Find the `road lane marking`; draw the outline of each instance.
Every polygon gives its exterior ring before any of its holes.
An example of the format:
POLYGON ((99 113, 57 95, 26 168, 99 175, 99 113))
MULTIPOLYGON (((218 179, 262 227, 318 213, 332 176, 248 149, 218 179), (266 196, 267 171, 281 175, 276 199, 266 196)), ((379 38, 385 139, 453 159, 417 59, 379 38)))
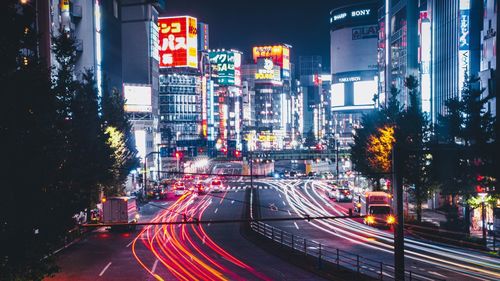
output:
POLYGON ((294 222, 295 227, 298 229, 299 229, 299 228, 296 222, 294 222))
POLYGON ((234 204, 235 201, 233 200, 232 199, 231 204, 234 204))
POLYGON ((217 207, 214 212, 215 213, 217 213, 218 209, 217 207))
POLYGON ((279 197, 282 198, 281 194, 278 193, 279 197))
POLYGON ((290 211, 291 210, 287 210, 288 214, 291 216, 292 215, 290 211))
POLYGON ((102 276, 105 272, 110 266, 112 263, 113 262, 109 262, 100 273, 99 276, 102 276))
POLYGON ((444 278, 445 277, 447 276, 440 274, 437 272, 432 271, 428 271, 428 273, 436 275, 444 278))
POLYGON ((134 241, 135 240, 133 240, 125 246, 128 248, 134 241))
POLYGON ((157 259, 156 259, 153 265, 151 272, 154 273, 155 271, 159 260, 157 259))
POLYGON ((285 201, 282 201, 283 205, 286 206, 286 205, 285 201))

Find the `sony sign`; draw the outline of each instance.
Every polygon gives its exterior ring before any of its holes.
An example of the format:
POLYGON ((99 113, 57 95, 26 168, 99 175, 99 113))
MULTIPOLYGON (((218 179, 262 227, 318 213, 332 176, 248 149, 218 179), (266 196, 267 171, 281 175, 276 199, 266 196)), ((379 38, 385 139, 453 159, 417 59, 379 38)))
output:
POLYGON ((361 10, 356 10, 351 12, 351 17, 355 17, 364 16, 370 15, 371 10, 369 9, 363 9, 361 10))

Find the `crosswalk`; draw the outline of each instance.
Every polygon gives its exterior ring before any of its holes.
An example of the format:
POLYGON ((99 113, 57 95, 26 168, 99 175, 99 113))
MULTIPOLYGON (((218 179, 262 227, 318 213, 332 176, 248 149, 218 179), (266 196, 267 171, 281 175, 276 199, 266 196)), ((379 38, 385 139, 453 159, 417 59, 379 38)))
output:
MULTIPOLYGON (((247 185, 230 184, 221 188, 221 191, 240 191, 252 188, 251 187, 248 183, 247 185)), ((270 186, 266 185, 254 184, 252 189, 262 190, 266 190, 277 189, 277 187, 270 186)), ((316 187, 304 186, 299 186, 301 187, 296 187, 297 189, 308 190, 314 189, 316 187)), ((291 188, 293 187, 287 186, 283 187, 286 188, 291 188)))
MULTIPOLYGON (((249 189, 252 187, 249 185, 241 185, 239 186, 227 186, 222 188, 221 190, 224 191, 237 191, 249 189)), ((272 189, 272 187, 265 185, 254 185, 253 188, 256 189, 261 190, 272 189)))

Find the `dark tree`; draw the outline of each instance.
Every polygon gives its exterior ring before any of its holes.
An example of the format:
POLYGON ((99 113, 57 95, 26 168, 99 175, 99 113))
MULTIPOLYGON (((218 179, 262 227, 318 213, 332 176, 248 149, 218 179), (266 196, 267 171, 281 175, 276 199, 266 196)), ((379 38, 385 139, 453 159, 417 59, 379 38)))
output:
POLYGON ((0 8, 1 43, 0 48, 0 82, 2 86, 2 101, 5 106, 0 112, 0 131, 3 149, 2 154, 5 163, 0 170, 2 181, 2 202, 0 206, 0 280, 40 280, 57 271, 52 253, 66 229, 63 221, 57 223, 51 215, 59 210, 60 202, 59 191, 64 188, 57 180, 61 163, 59 148, 63 142, 55 125, 57 120, 56 111, 57 102, 51 92, 50 73, 37 59, 36 34, 33 27, 35 12, 32 8, 19 5, 19 1, 2 1, 0 8))
POLYGON ((399 142, 400 154, 399 158, 404 168, 401 170, 404 181, 408 186, 413 186, 416 203, 416 207, 417 221, 421 222, 422 214, 422 204, 428 197, 430 189, 433 185, 430 176, 430 163, 431 158, 427 148, 430 136, 430 123, 427 115, 423 113, 420 100, 421 97, 418 91, 418 82, 415 77, 410 76, 404 81, 409 93, 409 103, 406 110, 402 111, 398 119, 398 124, 396 132, 396 138, 399 142))
POLYGON ((113 164, 111 168, 113 176, 113 182, 105 193, 110 194, 119 194, 123 192, 123 187, 127 177, 131 171, 139 166, 139 160, 137 157, 137 151, 135 147, 135 142, 131 124, 124 109, 125 101, 122 94, 116 89, 109 90, 106 83, 103 85, 102 106, 102 116, 104 123, 105 131, 108 139, 108 143, 111 147, 113 151, 113 164))
POLYGON ((433 146, 435 163, 433 174, 443 194, 451 196, 450 210, 456 210, 455 199, 458 195, 463 196, 466 209, 464 230, 468 233, 470 224, 469 217, 470 208, 467 203, 468 199, 476 195, 479 190, 488 186, 492 187, 496 185, 496 179, 494 175, 497 169, 494 156, 495 150, 494 142, 496 138, 494 127, 496 122, 485 106, 491 96, 484 97, 483 92, 478 86, 478 79, 466 77, 466 81, 462 90, 460 98, 451 99, 446 102, 447 112, 446 116, 439 116, 433 146))

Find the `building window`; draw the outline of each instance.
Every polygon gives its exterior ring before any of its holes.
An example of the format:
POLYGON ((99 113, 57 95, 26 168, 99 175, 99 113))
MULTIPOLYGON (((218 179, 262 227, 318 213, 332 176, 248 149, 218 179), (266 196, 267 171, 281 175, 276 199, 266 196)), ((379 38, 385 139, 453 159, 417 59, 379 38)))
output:
POLYGON ((147 148, 153 148, 153 141, 147 141, 147 148))

